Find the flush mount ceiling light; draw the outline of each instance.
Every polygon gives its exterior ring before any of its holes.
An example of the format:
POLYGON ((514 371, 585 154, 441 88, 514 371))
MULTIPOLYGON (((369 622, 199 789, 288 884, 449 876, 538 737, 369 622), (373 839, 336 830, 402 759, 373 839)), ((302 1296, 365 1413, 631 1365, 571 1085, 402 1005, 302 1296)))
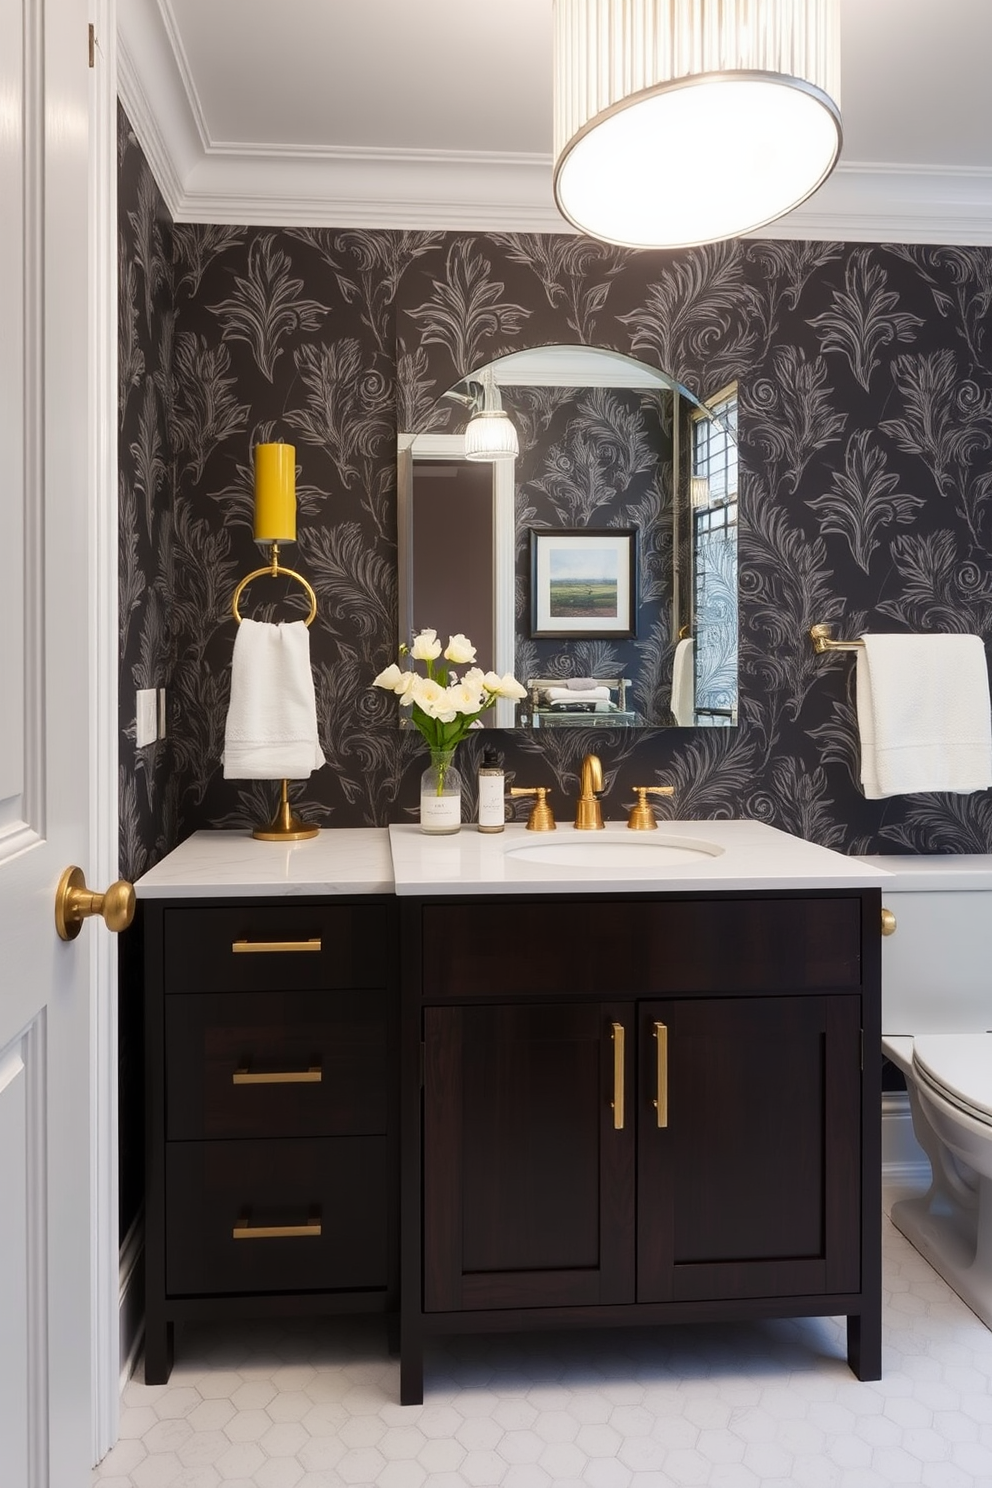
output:
POLYGON ((482 377, 481 396, 476 398, 476 408, 464 434, 464 454, 466 459, 481 462, 490 462, 515 457, 518 453, 518 439, 516 429, 503 409, 492 369, 487 368, 482 377))
POLYGON ((821 185, 836 164, 842 140, 839 106, 840 0, 554 0, 554 193, 559 210, 582 232, 602 240, 632 247, 685 247, 732 237, 770 223, 799 205, 821 185))

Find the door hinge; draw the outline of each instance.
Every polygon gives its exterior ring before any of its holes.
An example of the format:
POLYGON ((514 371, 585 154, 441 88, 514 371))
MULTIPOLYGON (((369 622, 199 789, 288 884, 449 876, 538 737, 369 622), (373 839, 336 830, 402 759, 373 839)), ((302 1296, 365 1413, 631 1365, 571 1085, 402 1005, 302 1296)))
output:
POLYGON ((95 67, 96 42, 95 31, 95 27, 93 23, 89 23, 88 28, 88 64, 91 69, 95 67))

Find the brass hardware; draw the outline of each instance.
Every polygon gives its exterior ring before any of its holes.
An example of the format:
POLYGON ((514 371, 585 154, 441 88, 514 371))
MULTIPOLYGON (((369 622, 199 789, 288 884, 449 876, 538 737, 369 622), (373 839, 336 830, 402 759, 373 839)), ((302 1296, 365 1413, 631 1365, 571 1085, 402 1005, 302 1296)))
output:
POLYGON ((307 580, 299 573, 280 564, 278 560, 279 548, 278 543, 272 543, 271 549, 270 563, 251 572, 242 579, 237 586, 232 599, 232 612, 236 621, 240 624, 242 617, 239 611, 239 601, 244 590, 254 579, 264 576, 277 577, 283 576, 297 581, 303 588, 310 600, 310 608, 305 624, 309 627, 317 613, 317 601, 315 592, 307 580))
POLYGON ((845 641, 835 641, 830 638, 831 625, 822 623, 812 626, 809 633, 815 650, 819 655, 829 652, 845 652, 856 651, 864 649, 864 644, 863 640, 845 641))
POLYGON ((547 831, 556 830, 556 824, 553 813, 546 799, 550 788, 546 787, 525 788, 513 786, 507 793, 512 797, 535 795, 537 799, 528 817, 527 830, 538 831, 547 831))
POLYGON ((603 788, 603 777, 601 761, 595 754, 589 754, 583 759, 580 776, 580 792, 576 809, 575 828, 579 830, 600 830, 604 829, 600 802, 597 795, 603 788))
POLYGON ((88 27, 88 65, 91 70, 95 67, 96 41, 95 26, 91 22, 88 27))
POLYGON ((276 1238, 320 1237, 322 1230, 321 1221, 317 1216, 317 1212, 312 1210, 307 1223, 298 1225, 268 1226, 261 1225, 255 1226, 250 1224, 250 1213, 243 1212, 232 1229, 232 1239, 237 1240, 246 1240, 276 1238))
POLYGON ((646 794, 651 793, 668 796, 674 794, 674 786, 654 786, 644 787, 638 786, 633 788, 638 796, 638 801, 630 812, 627 825, 630 830, 652 830, 657 828, 657 823, 653 811, 646 801, 646 794))
POLYGON ((896 918, 893 912, 887 908, 883 907, 881 911, 881 933, 884 938, 895 933, 897 926, 896 918))
POLYGON ((657 1128, 667 1128, 668 1122, 668 1033, 667 1026, 659 1021, 654 1023, 654 1035, 657 1047, 657 1097, 653 1102, 657 1112, 657 1128))
POLYGON ((251 835, 254 839, 268 841, 295 841, 311 839, 318 835, 319 827, 315 825, 308 825, 294 814, 288 800, 288 780, 282 779, 280 802, 275 815, 269 824, 254 828, 251 835))
POLYGON ((622 1130, 624 1126, 624 1066, 625 1032, 624 1025, 618 1022, 612 1022, 612 1036, 614 1048, 614 1096, 611 1104, 614 1115, 613 1125, 615 1130, 622 1130))
POLYGON ((322 1071, 320 1066, 310 1066, 307 1070, 291 1071, 251 1072, 246 1065, 242 1065, 232 1073, 232 1084, 236 1086, 243 1085, 284 1084, 305 1084, 322 1082, 322 1071))
POLYGON ((133 886, 124 880, 118 880, 102 894, 87 890, 83 870, 71 865, 61 875, 55 896, 55 918, 57 933, 62 940, 67 941, 77 938, 85 918, 100 914, 109 930, 117 932, 127 929, 134 919, 135 897, 133 886))
POLYGON ((320 952, 322 947, 321 937, 297 941, 251 941, 243 939, 232 942, 231 953, 316 952, 320 952))

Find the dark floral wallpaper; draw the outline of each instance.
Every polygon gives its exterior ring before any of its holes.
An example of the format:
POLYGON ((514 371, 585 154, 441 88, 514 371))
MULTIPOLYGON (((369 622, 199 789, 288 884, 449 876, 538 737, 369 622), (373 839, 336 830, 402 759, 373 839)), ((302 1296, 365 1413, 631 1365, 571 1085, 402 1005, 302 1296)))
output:
MULTIPOLYGON (((369 684, 397 652, 395 431, 443 426, 434 399, 467 371, 525 345, 596 343, 657 365, 699 393, 740 381, 740 726, 735 729, 634 731, 577 729, 497 734, 510 780, 552 786, 552 806, 566 820, 583 754, 594 747, 605 767, 607 817, 620 817, 635 784, 672 783, 676 793, 660 810, 677 817, 751 816, 845 852, 992 851, 992 794, 929 794, 867 802, 860 792, 851 656, 816 657, 807 635, 812 623, 831 620, 842 638, 866 629, 971 631, 992 638, 992 249, 753 240, 672 253, 627 251, 567 236, 173 225, 123 114, 120 132, 121 871, 137 876, 195 828, 246 826, 272 814, 275 785, 223 780, 220 762, 235 625, 229 606, 237 580, 260 562, 251 537, 251 446, 278 437, 297 444, 300 539, 287 560, 308 575, 320 599, 311 639, 325 767, 294 791, 299 809, 329 828, 414 819, 423 756, 416 733, 397 731, 394 698, 369 684), (168 740, 134 749, 134 689, 165 685, 170 698, 168 740)), ((300 594, 265 579, 249 597, 255 618, 300 614, 300 594)), ((657 634, 658 674, 669 671, 675 636, 657 634)), ((460 753, 470 783, 481 741, 470 739, 460 753)), ((668 540, 645 515, 646 543, 668 540)))

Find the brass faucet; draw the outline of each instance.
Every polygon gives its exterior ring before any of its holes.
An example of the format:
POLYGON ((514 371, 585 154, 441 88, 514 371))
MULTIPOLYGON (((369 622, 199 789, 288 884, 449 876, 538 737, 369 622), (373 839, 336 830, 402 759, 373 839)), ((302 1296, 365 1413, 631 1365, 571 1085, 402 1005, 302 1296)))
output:
POLYGON ((600 803, 598 796, 603 790, 603 775, 601 761, 595 754, 587 754, 582 762, 580 778, 580 792, 576 808, 575 829, 580 830, 600 830, 604 828, 600 803))

